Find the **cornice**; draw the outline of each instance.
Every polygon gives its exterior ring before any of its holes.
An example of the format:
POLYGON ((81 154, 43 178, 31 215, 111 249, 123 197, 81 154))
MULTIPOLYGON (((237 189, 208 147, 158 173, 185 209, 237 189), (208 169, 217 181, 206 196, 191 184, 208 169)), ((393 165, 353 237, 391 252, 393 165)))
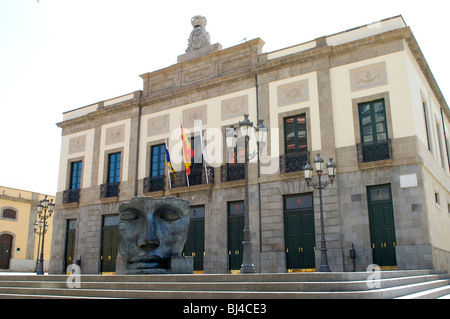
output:
MULTIPOLYGON (((132 107, 149 106, 155 103, 160 103, 199 91, 206 90, 226 84, 250 79, 277 69, 321 59, 323 63, 319 63, 313 67, 316 71, 320 69, 331 68, 341 65, 330 58, 335 58, 348 53, 364 49, 369 49, 375 45, 386 44, 399 39, 404 39, 408 45, 414 57, 422 71, 445 114, 450 120, 450 110, 440 89, 426 61, 420 48, 409 27, 405 27, 335 46, 328 46, 324 40, 326 37, 316 39, 318 44, 315 48, 277 58, 270 60, 267 59, 268 53, 259 54, 257 63, 227 74, 222 74, 212 78, 178 87, 170 88, 152 93, 146 96, 140 91, 140 97, 110 106, 101 108, 89 114, 72 119, 57 123, 57 126, 63 128, 80 124, 84 124, 88 121, 94 121, 98 118, 112 113, 124 111, 132 107)), ((263 42, 258 37, 255 41, 263 42)), ((140 76, 143 77, 148 76, 149 73, 140 76)), ((236 50, 237 46, 229 49, 236 50)), ((355 62, 359 57, 355 55, 355 62)))

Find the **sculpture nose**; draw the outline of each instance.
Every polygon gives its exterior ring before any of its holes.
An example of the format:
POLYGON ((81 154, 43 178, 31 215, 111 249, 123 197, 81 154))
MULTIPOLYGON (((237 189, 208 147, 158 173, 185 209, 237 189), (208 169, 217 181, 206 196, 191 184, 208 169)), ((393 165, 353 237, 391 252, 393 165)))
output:
POLYGON ((154 216, 149 216, 147 220, 147 224, 144 231, 142 233, 139 237, 138 244, 139 247, 143 249, 155 249, 159 247, 160 243, 159 239, 156 234, 156 228, 154 224, 153 217, 154 216))

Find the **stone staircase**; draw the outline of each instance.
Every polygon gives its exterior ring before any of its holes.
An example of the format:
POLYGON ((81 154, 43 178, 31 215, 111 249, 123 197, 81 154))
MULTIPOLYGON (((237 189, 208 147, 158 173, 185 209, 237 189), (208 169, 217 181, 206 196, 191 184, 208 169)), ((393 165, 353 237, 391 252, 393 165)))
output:
POLYGON ((375 273, 360 272, 320 273, 316 272, 305 273, 243 274, 235 275, 225 274, 163 275, 142 275, 138 276, 116 275, 80 275, 79 288, 68 288, 76 284, 74 280, 67 282, 68 279, 77 279, 66 275, 0 275, 0 298, 68 298, 72 299, 77 298, 95 299, 100 298, 129 298, 142 299, 151 298, 164 299, 168 298, 185 299, 342 299, 346 299, 439 298, 450 298, 450 277, 446 271, 430 270, 399 270, 395 271, 382 271, 378 278, 368 277, 375 273))

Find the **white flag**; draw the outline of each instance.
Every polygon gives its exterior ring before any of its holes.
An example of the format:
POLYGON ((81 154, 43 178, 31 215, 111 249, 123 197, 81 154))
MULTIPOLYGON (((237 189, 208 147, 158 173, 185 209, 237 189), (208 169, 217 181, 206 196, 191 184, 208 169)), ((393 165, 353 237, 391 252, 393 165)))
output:
POLYGON ((207 155, 205 143, 203 136, 202 130, 201 132, 200 130, 201 149, 203 157, 203 161, 204 159, 205 163, 208 163, 209 161, 207 155))

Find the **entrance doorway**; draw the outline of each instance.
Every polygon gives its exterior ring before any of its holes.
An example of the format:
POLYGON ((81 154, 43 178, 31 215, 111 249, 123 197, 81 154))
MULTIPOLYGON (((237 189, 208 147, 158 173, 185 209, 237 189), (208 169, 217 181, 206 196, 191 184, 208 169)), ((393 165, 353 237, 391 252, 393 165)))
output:
POLYGON ((243 200, 238 202, 232 202, 228 203, 228 244, 229 266, 229 271, 232 273, 239 273, 243 260, 243 243, 244 237, 243 233, 244 225, 244 204, 243 200))
POLYGON ((373 263, 383 267, 397 267, 396 258, 396 241, 394 217, 391 192, 391 184, 383 185, 367 187, 368 201, 369 219, 371 242, 373 254, 373 263))
POLYGON ((67 267, 70 265, 75 263, 75 250, 76 236, 77 220, 75 219, 69 219, 68 221, 67 219, 66 234, 65 255, 63 272, 66 272, 67 267))
POLYGON ((286 264, 288 272, 297 271, 308 271, 315 268, 315 234, 313 197, 312 193, 310 194, 292 195, 284 197, 284 218, 285 238, 286 260, 286 264))
POLYGON ((116 261, 118 253, 119 237, 118 233, 118 229, 119 215, 110 215, 108 216, 103 216, 102 236, 101 249, 101 273, 115 273, 116 269, 116 261))
POLYGON ((0 269, 9 269, 9 267, 11 256, 12 244, 13 240, 13 236, 8 234, 4 234, 0 236, 0 269))
POLYGON ((190 222, 187 241, 186 241, 183 253, 184 256, 192 256, 194 264, 194 272, 199 273, 203 272, 204 251, 204 227, 205 223, 204 219, 205 215, 205 210, 204 206, 196 206, 190 208, 190 222))

